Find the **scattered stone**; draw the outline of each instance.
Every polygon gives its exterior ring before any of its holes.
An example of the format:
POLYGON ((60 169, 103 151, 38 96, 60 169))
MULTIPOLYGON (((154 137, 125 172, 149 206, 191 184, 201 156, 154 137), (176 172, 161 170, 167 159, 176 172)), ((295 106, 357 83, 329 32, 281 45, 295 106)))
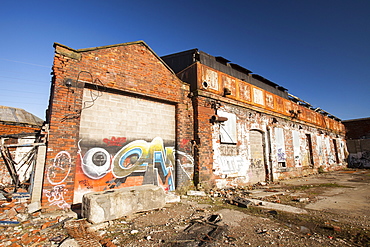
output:
POLYGON ((302 202, 308 202, 309 200, 309 198, 296 198, 294 199, 293 200, 293 201, 302 202))
POLYGON ((187 190, 187 195, 190 196, 206 196, 206 193, 203 191, 199 191, 189 190, 188 192, 187 190))
POLYGON ((130 234, 136 234, 140 231, 137 230, 131 230, 130 234))
POLYGON ((300 232, 304 234, 310 234, 311 232, 312 231, 308 228, 304 226, 300 226, 300 232))
POLYGON ((175 194, 176 193, 171 192, 167 192, 166 194, 165 201, 166 199, 166 203, 177 203, 181 201, 180 196, 175 194))
POLYGON ((250 204, 251 204, 253 203, 249 200, 239 197, 234 197, 232 201, 232 204, 234 204, 240 207, 243 207, 248 208, 250 204))
POLYGON ((28 213, 32 214, 41 209, 41 207, 40 202, 32 202, 34 203, 30 203, 27 207, 28 209, 28 213))
POLYGON ((60 244, 59 247, 80 247, 80 244, 74 239, 69 239, 71 238, 67 239, 60 244))

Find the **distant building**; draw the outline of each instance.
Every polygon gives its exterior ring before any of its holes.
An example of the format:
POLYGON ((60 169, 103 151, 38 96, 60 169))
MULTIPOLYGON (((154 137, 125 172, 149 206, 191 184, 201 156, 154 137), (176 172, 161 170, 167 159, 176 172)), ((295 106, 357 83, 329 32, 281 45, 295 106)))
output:
MULTIPOLYGON (((22 158, 30 149, 29 147, 16 147, 17 145, 21 145, 29 143, 34 143, 43 125, 44 121, 36 116, 22 109, 4 106, 0 106, 0 129, 1 149, 2 153, 0 156, 0 185, 5 185, 12 184, 12 177, 4 161, 4 155, 8 149, 12 159, 16 162, 20 161, 22 158), (7 149, 6 145, 13 145, 14 147, 7 149)), ((19 165, 16 165, 17 170, 18 168, 22 169, 18 171, 21 180, 23 180, 31 173, 32 169, 26 170, 27 166, 20 168, 19 165), (28 175, 25 174, 27 171, 28 175)))
POLYGON ((363 118, 359 119, 355 119, 342 121, 346 128, 347 145, 349 154, 348 161, 348 166, 354 168, 370 168, 370 118, 363 118))
POLYGON ((286 89, 252 72, 221 57, 214 57, 196 49, 159 58, 144 41, 76 50, 56 42, 53 70, 53 76, 47 120, 49 132, 43 187, 42 204, 45 209, 63 209, 80 202, 84 193, 147 184, 159 185, 166 191, 193 184, 204 189, 215 187, 239 186, 317 173, 319 169, 334 170, 346 166, 345 153, 345 128, 338 118, 288 93, 286 89))

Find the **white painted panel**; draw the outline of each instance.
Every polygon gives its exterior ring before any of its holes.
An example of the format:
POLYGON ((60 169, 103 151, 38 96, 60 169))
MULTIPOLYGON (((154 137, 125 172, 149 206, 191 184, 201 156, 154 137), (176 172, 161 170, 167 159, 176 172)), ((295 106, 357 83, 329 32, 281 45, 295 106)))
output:
POLYGON ((286 160, 285 142, 284 134, 284 130, 281 128, 275 128, 275 133, 276 141, 277 161, 280 162, 285 162, 286 160))
POLYGON ((228 118, 228 120, 224 122, 220 125, 220 133, 221 143, 228 143, 232 144, 237 143, 237 139, 236 120, 236 116, 235 114, 222 111, 219 111, 216 113, 220 116, 228 118))

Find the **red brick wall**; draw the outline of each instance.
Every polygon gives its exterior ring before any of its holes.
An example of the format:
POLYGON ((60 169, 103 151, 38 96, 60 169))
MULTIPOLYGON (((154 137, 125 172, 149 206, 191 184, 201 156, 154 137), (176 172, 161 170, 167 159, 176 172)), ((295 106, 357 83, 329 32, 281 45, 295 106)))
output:
POLYGON ((0 135, 7 135, 25 133, 33 133, 37 132, 42 128, 29 125, 12 125, 1 123, 0 124, 0 135))
POLYGON ((347 131, 346 136, 349 139, 362 139, 366 138, 366 139, 370 138, 370 118, 366 118, 366 119, 351 120, 343 121, 343 123, 347 131))
POLYGON ((45 210, 68 208, 73 203, 74 177, 77 162, 79 162, 77 145, 79 133, 80 113, 83 109, 82 100, 82 93, 85 83, 105 87, 119 92, 166 101, 176 105, 176 148, 181 151, 187 151, 192 150, 190 141, 193 137, 191 128, 187 127, 187 131, 179 131, 185 126, 192 126, 192 111, 191 102, 187 95, 189 90, 188 85, 180 81, 158 58, 144 42, 133 43, 89 49, 75 50, 55 43, 56 54, 54 58, 53 75, 53 81, 50 100, 48 121, 50 125, 48 148, 46 160, 44 186, 42 204, 45 210), (68 78, 73 79, 71 88, 66 87, 64 81, 68 78), (75 83, 78 76, 79 82, 75 83))
POLYGON ((211 117, 215 114, 215 110, 211 108, 211 102, 206 98, 202 97, 198 97, 193 100, 194 103, 195 113, 194 117, 195 121, 195 139, 197 142, 197 152, 195 155, 195 164, 196 162, 195 171, 196 174, 195 181, 196 184, 201 183, 205 187, 211 187, 214 185, 212 167, 213 169, 213 155, 212 132, 212 125, 210 122, 211 117))

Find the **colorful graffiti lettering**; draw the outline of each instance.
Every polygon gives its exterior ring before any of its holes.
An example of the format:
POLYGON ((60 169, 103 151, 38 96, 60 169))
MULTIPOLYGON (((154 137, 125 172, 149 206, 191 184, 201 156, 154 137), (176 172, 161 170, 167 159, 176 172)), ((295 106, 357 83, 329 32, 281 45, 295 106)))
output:
POLYGON ((126 137, 112 137, 111 139, 105 138, 103 140, 107 145, 108 146, 122 146, 126 141, 126 137))
POLYGON ((60 208, 65 209, 69 208, 69 204, 65 202, 64 195, 66 194, 67 190, 65 187, 65 185, 55 185, 52 190, 49 191, 44 189, 43 191, 45 195, 48 199, 48 201, 50 204, 51 205, 55 205, 59 207, 60 208))
POLYGON ((163 140, 158 137, 153 139, 151 143, 149 143, 143 140, 138 140, 131 142, 123 147, 111 158, 113 155, 109 154, 108 151, 103 148, 97 147, 90 149, 82 156, 80 145, 81 139, 78 145, 82 171, 89 179, 98 180, 110 173, 113 179, 108 181, 110 187, 117 187, 126 181, 126 177, 133 176, 143 176, 142 184, 152 184, 161 186, 166 190, 175 190, 175 185, 173 175, 173 169, 175 162, 174 147, 164 147, 163 140))
POLYGON ((174 158, 173 148, 164 148, 163 140, 158 137, 153 139, 151 143, 141 140, 134 141, 122 148, 114 157, 112 161, 113 166, 112 171, 115 177, 120 178, 131 175, 133 173, 144 173, 144 177, 143 184, 153 184, 158 185, 162 184, 166 190, 175 190, 174 183, 172 174, 172 170, 175 163, 174 158))

